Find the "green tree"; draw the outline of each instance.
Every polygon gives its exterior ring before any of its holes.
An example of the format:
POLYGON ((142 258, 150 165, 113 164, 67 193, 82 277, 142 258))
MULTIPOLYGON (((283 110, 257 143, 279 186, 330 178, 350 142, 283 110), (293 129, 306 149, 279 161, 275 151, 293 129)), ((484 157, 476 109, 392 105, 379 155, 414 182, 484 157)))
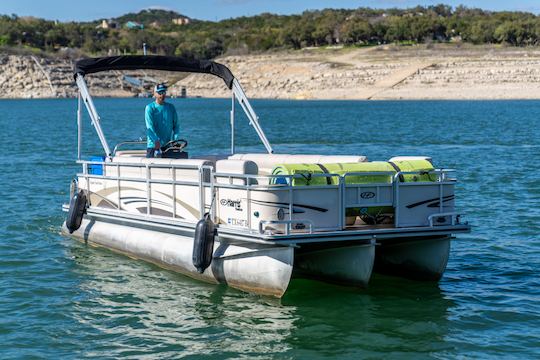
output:
POLYGON ((390 16, 386 21, 388 27, 383 39, 389 42, 394 42, 398 41, 409 40, 412 38, 410 22, 410 19, 408 18, 396 16, 390 16))
POLYGON ((475 44, 490 43, 495 43, 495 37, 494 35, 496 27, 496 23, 491 20, 478 20, 471 24, 469 28, 462 33, 464 40, 469 41, 475 44))
POLYGON ((344 43, 349 44, 368 43, 372 37, 373 31, 372 27, 369 22, 365 19, 358 17, 353 17, 342 24, 341 29, 341 35, 344 43))

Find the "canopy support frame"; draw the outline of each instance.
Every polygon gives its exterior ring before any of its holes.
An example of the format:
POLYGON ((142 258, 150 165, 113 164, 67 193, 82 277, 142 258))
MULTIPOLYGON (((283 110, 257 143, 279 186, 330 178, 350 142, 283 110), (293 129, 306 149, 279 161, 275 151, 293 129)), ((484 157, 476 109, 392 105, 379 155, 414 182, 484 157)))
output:
MULTIPOLYGON (((83 76, 77 73, 76 78, 76 82, 79 89, 79 95, 84 103, 91 119, 91 122, 95 129, 99 138, 106 155, 106 157, 111 157, 112 154, 100 124, 100 118, 98 114, 94 104, 91 96, 90 96, 88 88, 83 76)), ((81 137, 79 137, 79 148, 80 146, 81 137)))
MULTIPOLYGON (((81 74, 76 74, 76 82, 79 89, 79 95, 77 119, 78 123, 78 158, 81 159, 82 135, 82 126, 81 103, 83 102, 85 105, 91 120, 91 122, 95 129, 107 157, 111 158, 112 154, 100 124, 100 118, 96 109, 84 78, 81 74)), ((266 136, 259 123, 259 118, 251 106, 247 98, 243 89, 235 77, 232 84, 232 106, 230 114, 231 134, 231 150, 233 155, 235 151, 235 100, 237 100, 249 120, 249 124, 253 127, 269 154, 274 152, 266 136)))
POLYGON ((267 151, 270 154, 274 152, 264 132, 260 126, 258 121, 259 119, 249 102, 242 87, 235 77, 232 84, 232 91, 234 96, 236 96, 238 102, 241 106, 249 120, 249 124, 254 127, 254 128, 267 151))
POLYGON ((78 127, 77 141, 78 145, 77 150, 77 159, 81 161, 82 143, 82 130, 83 132, 82 123, 82 100, 80 92, 78 94, 78 99, 77 120, 77 129, 78 127))

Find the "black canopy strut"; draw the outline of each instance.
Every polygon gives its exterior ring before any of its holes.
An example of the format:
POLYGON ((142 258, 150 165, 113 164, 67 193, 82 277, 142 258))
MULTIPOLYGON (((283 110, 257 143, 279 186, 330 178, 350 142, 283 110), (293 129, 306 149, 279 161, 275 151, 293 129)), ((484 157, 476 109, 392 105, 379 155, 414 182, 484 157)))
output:
POLYGON ((234 77, 230 70, 224 65, 208 60, 190 60, 182 58, 169 56, 139 56, 121 56, 105 57, 81 59, 76 62, 74 68, 74 77, 79 74, 83 77, 88 74, 111 70, 127 70, 146 69, 170 71, 198 73, 208 73, 222 78, 229 89, 232 89, 234 77))

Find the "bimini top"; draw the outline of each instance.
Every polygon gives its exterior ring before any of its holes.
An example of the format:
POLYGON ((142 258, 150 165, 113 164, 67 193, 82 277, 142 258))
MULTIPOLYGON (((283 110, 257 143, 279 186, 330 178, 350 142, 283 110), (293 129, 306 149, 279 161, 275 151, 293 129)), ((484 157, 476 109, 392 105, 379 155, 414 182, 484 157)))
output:
POLYGON ((167 56, 114 56, 112 57, 104 57, 81 59, 76 62, 74 68, 74 77, 78 74, 84 76, 88 74, 111 70, 125 70, 148 69, 180 72, 207 73, 217 76, 223 79, 229 89, 232 88, 234 77, 230 70, 224 65, 208 60, 190 60, 177 57, 167 56))

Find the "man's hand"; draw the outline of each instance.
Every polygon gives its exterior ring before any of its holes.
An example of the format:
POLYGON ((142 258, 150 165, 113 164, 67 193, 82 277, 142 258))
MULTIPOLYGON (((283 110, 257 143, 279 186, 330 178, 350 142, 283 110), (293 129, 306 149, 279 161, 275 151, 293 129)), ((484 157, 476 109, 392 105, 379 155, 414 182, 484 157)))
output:
POLYGON ((155 143, 155 148, 156 150, 161 148, 160 142, 158 139, 155 143))

